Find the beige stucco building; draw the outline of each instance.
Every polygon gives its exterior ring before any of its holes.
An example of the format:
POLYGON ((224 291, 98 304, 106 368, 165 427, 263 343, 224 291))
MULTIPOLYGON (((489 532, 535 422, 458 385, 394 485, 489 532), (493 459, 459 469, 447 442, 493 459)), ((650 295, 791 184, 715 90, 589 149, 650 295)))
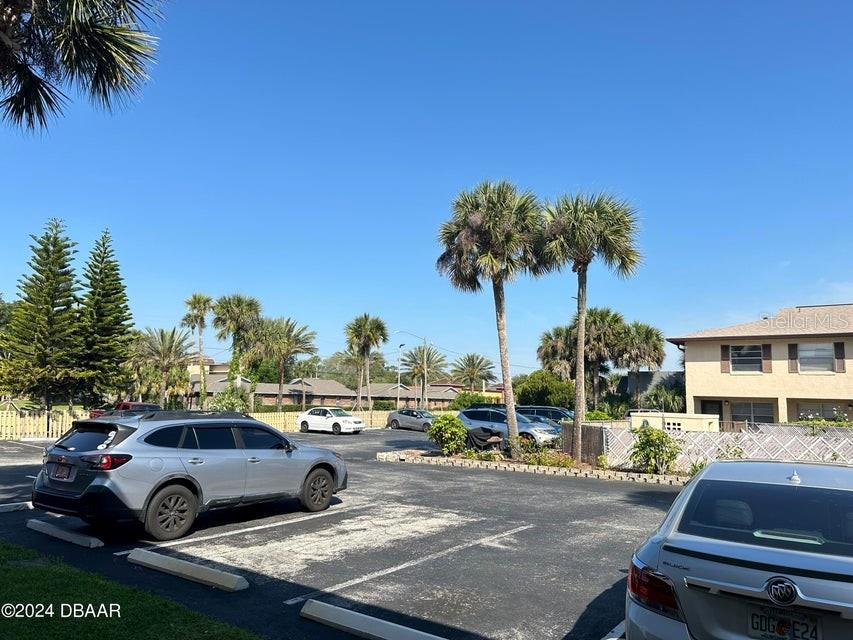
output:
POLYGON ((853 420, 853 304, 791 307, 782 309, 774 316, 763 317, 755 321, 727 327, 705 330, 668 340, 684 352, 687 412, 719 415, 722 422, 787 422, 809 417, 831 418, 841 414, 853 420))

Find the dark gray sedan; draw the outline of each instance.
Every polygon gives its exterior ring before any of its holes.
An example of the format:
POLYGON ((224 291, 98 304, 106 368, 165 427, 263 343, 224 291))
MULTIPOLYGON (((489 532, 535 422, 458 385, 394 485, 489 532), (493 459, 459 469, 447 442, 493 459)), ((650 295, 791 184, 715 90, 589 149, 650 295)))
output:
POLYGON ((436 416, 427 410, 417 409, 402 409, 389 414, 386 425, 393 429, 403 428, 422 431, 426 431, 432 423, 436 416))

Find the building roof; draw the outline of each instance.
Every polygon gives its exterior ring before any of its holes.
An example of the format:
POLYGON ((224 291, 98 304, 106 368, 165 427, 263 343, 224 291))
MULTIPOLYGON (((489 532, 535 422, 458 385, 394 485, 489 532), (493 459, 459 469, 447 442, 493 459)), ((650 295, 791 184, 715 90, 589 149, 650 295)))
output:
MULTIPOLYGON (((305 395, 316 396, 354 398, 356 393, 336 380, 316 378, 305 378, 305 395)), ((206 385, 208 393, 215 393, 225 390, 229 385, 227 376, 215 374, 207 376, 206 385)), ((255 387, 255 395, 278 395, 278 383, 257 383, 255 387)), ((285 384, 283 388, 283 395, 302 395, 302 388, 301 379, 297 378, 285 384)), ((199 377, 196 373, 190 376, 192 390, 197 393, 199 389, 199 377)), ((248 389, 252 383, 243 377, 241 386, 248 389)))
POLYGON ((833 305, 799 306, 780 309, 774 316, 765 315, 754 321, 725 327, 704 330, 678 337, 673 337, 666 339, 677 346, 693 340, 807 337, 853 335, 853 304, 837 304, 833 305))
MULTIPOLYGON (((397 395, 397 385, 395 381, 394 383, 370 383, 370 394, 373 399, 396 399, 397 395)), ((437 386, 430 384, 427 391, 429 399, 434 400, 439 400, 443 399, 452 400, 458 394, 458 390, 452 387, 445 386, 441 385, 437 386)), ((411 400, 416 399, 419 395, 418 386, 410 387, 404 384, 400 385, 400 398, 411 400)))

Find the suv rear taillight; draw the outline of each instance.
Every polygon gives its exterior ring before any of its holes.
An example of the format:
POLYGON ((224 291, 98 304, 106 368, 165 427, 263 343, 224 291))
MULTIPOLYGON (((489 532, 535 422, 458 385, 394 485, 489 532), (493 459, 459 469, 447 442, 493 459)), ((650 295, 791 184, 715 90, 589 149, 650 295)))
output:
POLYGON ((82 456, 81 459, 92 464, 92 468, 96 470, 111 470, 121 466, 131 460, 132 456, 120 454, 100 454, 102 455, 86 456, 82 456))
POLYGON ((683 620, 673 585, 669 579, 661 574, 655 572, 634 558, 631 564, 628 580, 628 592, 631 598, 640 604, 658 613, 677 620, 683 620))

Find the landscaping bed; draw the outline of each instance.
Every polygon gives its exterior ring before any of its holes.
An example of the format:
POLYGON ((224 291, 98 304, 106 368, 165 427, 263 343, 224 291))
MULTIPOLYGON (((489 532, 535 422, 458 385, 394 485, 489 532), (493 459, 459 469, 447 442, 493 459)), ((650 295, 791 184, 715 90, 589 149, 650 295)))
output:
POLYGON ((462 455, 444 456, 440 451, 402 450, 401 451, 379 452, 375 455, 378 461, 480 469, 485 469, 577 478, 590 478, 640 483, 682 486, 690 479, 686 476, 643 473, 596 468, 576 463, 572 466, 553 466, 537 464, 528 464, 502 458, 493 460, 482 460, 467 458, 462 455))

